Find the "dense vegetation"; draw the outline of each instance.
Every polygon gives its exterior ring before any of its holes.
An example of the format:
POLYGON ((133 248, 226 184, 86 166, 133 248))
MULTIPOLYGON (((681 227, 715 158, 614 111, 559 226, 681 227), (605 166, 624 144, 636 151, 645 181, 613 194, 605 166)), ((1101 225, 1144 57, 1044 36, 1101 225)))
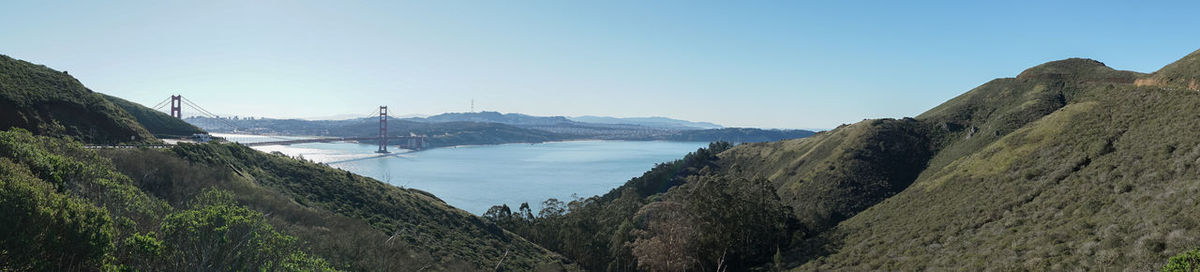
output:
POLYGON ((261 214, 232 202, 227 192, 208 191, 191 199, 191 204, 173 206, 140 190, 131 179, 116 171, 108 161, 74 141, 35 135, 20 129, 0 132, 0 207, 6 222, 0 228, 0 267, 16 270, 118 270, 131 269, 151 271, 174 270, 279 270, 298 271, 331 270, 323 259, 307 255, 298 246, 294 237, 280 233, 264 223, 261 214))
POLYGON ((77 80, 66 73, 6 56, 0 54, 0 131, 16 127, 25 129, 39 135, 49 135, 63 137, 72 137, 86 143, 105 144, 132 142, 147 142, 158 141, 127 113, 98 94, 86 88, 77 80))
POLYGON ((177 138, 188 137, 198 133, 205 133, 200 128, 161 112, 127 100, 116 97, 101 94, 104 99, 118 106, 131 115, 138 123, 155 136, 159 138, 177 138))

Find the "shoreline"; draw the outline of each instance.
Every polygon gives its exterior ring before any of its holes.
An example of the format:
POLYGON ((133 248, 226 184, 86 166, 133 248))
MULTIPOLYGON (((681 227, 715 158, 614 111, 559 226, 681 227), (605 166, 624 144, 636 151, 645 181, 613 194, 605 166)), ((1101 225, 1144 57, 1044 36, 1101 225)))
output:
MULTIPOLYGON (((509 145, 522 144, 528 144, 532 145, 539 144, 564 143, 577 142, 671 142, 686 143, 701 142, 710 143, 713 141, 677 141, 657 139, 636 140, 620 139, 568 139, 564 140, 558 140, 538 142, 513 142, 489 144, 467 144, 444 146, 432 146, 419 150, 403 149, 409 151, 399 153, 412 153, 442 148, 462 148, 509 145)), ((245 134, 221 132, 209 132, 209 134, 214 136, 228 139, 223 135, 231 135, 268 138, 273 137, 291 137, 308 139, 315 138, 324 138, 329 136, 295 135, 283 135, 273 134, 269 135, 255 134, 245 134)), ((366 145, 370 145, 365 143, 348 141, 345 143, 352 143, 366 145)), ((241 142, 230 141, 241 144, 252 143, 250 142, 243 143, 241 142)))

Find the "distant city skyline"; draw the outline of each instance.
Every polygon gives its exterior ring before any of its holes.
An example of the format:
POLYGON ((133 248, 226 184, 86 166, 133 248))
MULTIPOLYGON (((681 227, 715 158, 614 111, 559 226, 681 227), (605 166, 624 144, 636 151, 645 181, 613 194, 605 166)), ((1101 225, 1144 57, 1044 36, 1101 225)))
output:
POLYGON ((1150 73, 1200 47, 1192 14, 1200 2, 1161 2, 1031 1, 998 3, 956 2, 801 2, 610 1, 594 2, 540 1, 505 2, 397 1, 328 2, 324 1, 238 1, 172 2, 19 1, 6 3, 0 11, 0 54, 67 71, 93 90, 151 106, 173 94, 181 94, 216 114, 276 118, 316 118, 365 114, 387 104, 395 115, 434 115, 447 112, 490 111, 546 116, 662 117, 740 127, 821 129, 871 118, 911 117, 997 77, 1011 77, 1039 63, 1073 57, 1093 58, 1117 69, 1150 73))

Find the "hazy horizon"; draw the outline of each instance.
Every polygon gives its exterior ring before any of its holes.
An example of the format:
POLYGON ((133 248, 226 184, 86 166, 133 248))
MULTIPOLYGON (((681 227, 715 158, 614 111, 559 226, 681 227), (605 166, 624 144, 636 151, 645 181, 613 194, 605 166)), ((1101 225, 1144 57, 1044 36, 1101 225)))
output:
POLYGON ((0 10, 1 54, 67 71, 93 90, 151 106, 173 94, 181 94, 216 114, 279 118, 313 118, 370 113, 377 105, 389 105, 394 115, 432 115, 473 109, 544 116, 664 117, 736 127, 791 128, 830 128, 871 118, 911 117, 992 79, 1012 76, 1039 63, 1073 57, 1093 58, 1118 69, 1149 73, 1198 48, 1200 37, 1190 34, 1189 12, 1200 7, 1192 2, 1094 6, 1092 2, 958 3, 833 3, 607 2, 599 3, 538 1, 519 4, 491 2, 365 2, 219 1, 215 2, 15 2, 0 10), (1149 44, 1129 36, 1154 36, 1159 41, 1149 44))

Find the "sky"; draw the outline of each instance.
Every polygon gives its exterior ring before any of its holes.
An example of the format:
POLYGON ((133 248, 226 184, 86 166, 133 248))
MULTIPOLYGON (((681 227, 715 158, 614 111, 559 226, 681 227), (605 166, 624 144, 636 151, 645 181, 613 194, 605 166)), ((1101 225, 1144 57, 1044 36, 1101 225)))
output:
POLYGON ((871 118, 911 117, 994 78, 1010 77, 1043 62, 1073 57, 1093 58, 1117 69, 1149 73, 1200 48, 1200 22, 1193 18, 1200 1, 1177 2, 1121 1, 954 1, 936 2, 900 1, 81 1, 6 1, 0 8, 0 54, 67 71, 91 89, 151 106, 177 93, 216 114, 280 118, 318 118, 367 116, 386 104, 394 115, 428 115, 474 109, 548 116, 595 115, 625 117, 659 116, 741 127, 826 129, 871 118))

